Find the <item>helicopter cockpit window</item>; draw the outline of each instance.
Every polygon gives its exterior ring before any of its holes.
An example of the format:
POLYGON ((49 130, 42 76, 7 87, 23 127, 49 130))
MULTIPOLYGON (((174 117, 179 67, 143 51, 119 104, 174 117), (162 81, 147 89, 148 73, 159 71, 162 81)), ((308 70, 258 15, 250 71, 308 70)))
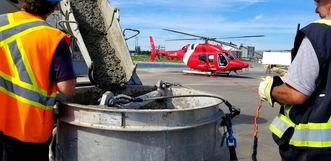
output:
POLYGON ((219 66, 226 66, 228 63, 224 55, 222 54, 218 54, 218 60, 219 66))
POLYGON ((225 52, 223 54, 227 56, 229 61, 231 61, 235 59, 232 55, 225 52))
POLYGON ((200 54, 198 57, 199 60, 205 62, 206 62, 206 54, 200 54))
POLYGON ((214 55, 212 54, 208 54, 208 62, 214 62, 214 55))

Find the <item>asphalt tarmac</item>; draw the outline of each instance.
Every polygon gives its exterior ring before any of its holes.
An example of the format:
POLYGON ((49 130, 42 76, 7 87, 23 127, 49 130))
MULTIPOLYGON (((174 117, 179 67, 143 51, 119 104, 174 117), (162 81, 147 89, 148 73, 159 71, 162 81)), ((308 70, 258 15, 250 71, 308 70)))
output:
MULTIPOLYGON (((239 161, 251 161, 252 159, 254 134, 255 125, 254 124, 254 118, 256 115, 256 110, 259 105, 259 97, 257 92, 261 76, 276 75, 273 73, 267 74, 265 69, 261 67, 257 68, 250 68, 247 70, 239 71, 238 74, 232 73, 228 76, 221 76, 215 77, 211 76, 191 75, 183 74, 182 70, 186 70, 188 69, 168 68, 164 69, 144 68, 137 69, 137 74, 144 85, 152 85, 156 84, 158 80, 168 81, 174 83, 178 83, 187 86, 192 87, 193 89, 205 91, 217 94, 221 96, 235 106, 241 108, 241 114, 237 116, 233 119, 233 134, 237 141, 236 155, 239 161)), ((260 111, 259 109, 258 128, 258 137, 257 160, 260 161, 280 161, 281 159, 278 152, 278 148, 272 139, 271 134, 269 130, 269 126, 273 119, 278 113, 279 109, 279 105, 276 105, 272 108, 267 102, 263 102, 260 111)), ((206 161, 228 161, 230 160, 228 148, 224 145, 224 147, 219 147, 222 136, 223 128, 219 128, 220 132, 217 137, 219 138, 215 150, 214 155, 206 161)), ((221 107, 225 114, 229 112, 228 108, 222 104, 221 107)))

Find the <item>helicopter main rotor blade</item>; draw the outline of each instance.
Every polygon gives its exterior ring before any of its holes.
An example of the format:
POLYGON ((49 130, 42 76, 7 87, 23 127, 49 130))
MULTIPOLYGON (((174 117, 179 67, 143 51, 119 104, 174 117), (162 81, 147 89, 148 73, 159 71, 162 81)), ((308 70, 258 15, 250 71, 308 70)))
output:
POLYGON ((213 41, 224 45, 233 47, 238 48, 237 45, 230 42, 230 43, 217 40, 211 40, 213 41))
POLYGON ((177 33, 186 35, 194 37, 202 38, 206 38, 204 37, 191 34, 178 31, 167 29, 162 29, 164 30, 177 33))
POLYGON ((227 37, 217 38, 220 39, 226 39, 239 38, 245 38, 258 37, 263 37, 266 35, 253 35, 249 36, 243 36, 231 37, 227 37))
POLYGON ((189 38, 185 39, 174 39, 164 40, 167 41, 176 41, 189 40, 200 40, 200 38, 189 38))
MULTIPOLYGON (((209 42, 207 41, 213 41, 217 43, 221 43, 219 44, 230 46, 236 48, 240 48, 241 44, 240 46, 237 46, 237 45, 230 42, 230 43, 218 40, 216 40, 216 38, 205 37, 191 34, 187 33, 174 30, 168 29, 162 29, 164 30, 185 35, 200 38, 198 39, 194 38, 182 39, 175 39, 167 40, 165 41, 170 41, 187 40, 204 40, 206 44, 207 43, 209 42)), ((220 38, 218 39, 222 39, 239 38, 244 38, 259 37, 263 37, 266 35, 252 35, 248 36, 244 36, 230 37, 226 37, 220 38)))

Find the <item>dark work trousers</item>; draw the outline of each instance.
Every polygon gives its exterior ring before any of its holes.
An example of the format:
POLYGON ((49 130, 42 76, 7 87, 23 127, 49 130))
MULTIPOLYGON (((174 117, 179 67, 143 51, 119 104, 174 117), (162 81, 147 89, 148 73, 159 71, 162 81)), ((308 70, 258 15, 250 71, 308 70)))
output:
MULTIPOLYGON (((295 160, 296 161, 307 161, 306 154, 307 153, 302 153, 302 154, 298 156, 295 160)), ((283 159, 280 161, 285 161, 287 160, 283 160, 283 159)))
POLYGON ((0 131, 0 161, 49 161, 49 156, 48 158, 49 150, 49 145, 52 138, 51 136, 46 143, 26 143, 11 137, 5 136, 0 131))
POLYGON ((0 132, 0 161, 2 161, 3 155, 3 135, 1 131, 0 132))

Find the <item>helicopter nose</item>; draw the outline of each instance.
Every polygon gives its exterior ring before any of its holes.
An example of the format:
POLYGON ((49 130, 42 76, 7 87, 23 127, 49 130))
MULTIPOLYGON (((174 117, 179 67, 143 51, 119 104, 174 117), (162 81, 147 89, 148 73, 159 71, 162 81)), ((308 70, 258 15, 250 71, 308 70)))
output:
POLYGON ((249 66, 249 64, 244 62, 243 63, 243 68, 248 68, 249 66))
POLYGON ((249 64, 239 60, 235 61, 235 63, 237 67, 242 69, 243 68, 248 68, 249 66, 249 64))

